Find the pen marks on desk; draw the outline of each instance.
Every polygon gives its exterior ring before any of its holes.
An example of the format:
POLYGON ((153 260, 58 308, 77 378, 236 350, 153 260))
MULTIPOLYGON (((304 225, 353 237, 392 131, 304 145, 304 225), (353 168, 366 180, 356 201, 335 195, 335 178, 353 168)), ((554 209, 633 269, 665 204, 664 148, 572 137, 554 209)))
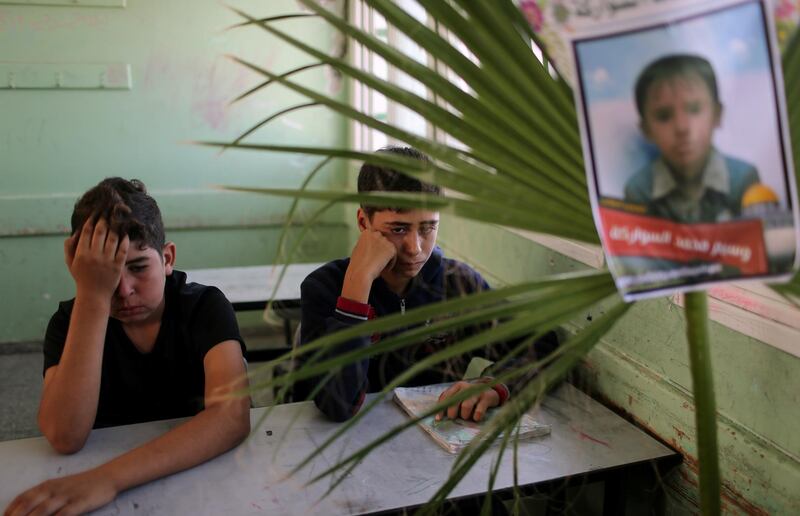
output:
POLYGON ((610 449, 611 447, 609 443, 605 441, 601 440, 590 435, 577 428, 573 425, 570 425, 569 428, 578 435, 581 440, 587 440, 595 443, 600 444, 610 449))
POLYGON ((438 481, 429 477, 412 476, 408 479, 415 484, 405 491, 405 495, 410 496, 416 495, 427 490, 432 487, 435 487, 438 483, 438 481))
MULTIPOLYGON (((314 434, 310 428, 304 428, 305 433, 308 439, 312 444, 314 446, 314 450, 320 449, 320 445, 315 438, 314 434)), ((324 450, 316 456, 321 457, 327 467, 331 467, 333 465, 329 459, 326 456, 324 450)), ((312 461, 312 464, 316 461, 312 461)))
POLYGON ((121 513, 130 514, 130 506, 136 514, 142 516, 158 515, 164 513, 163 507, 160 504, 150 505, 146 502, 138 503, 140 502, 131 501, 129 506, 127 501, 120 507, 115 499, 114 504, 115 512, 111 514, 119 514, 121 513))
POLYGON ((352 501, 349 496, 344 498, 344 500, 332 500, 333 504, 345 510, 349 514, 362 514, 375 512, 379 505, 376 500, 373 494, 369 494, 365 499, 361 499, 356 501, 352 501))
POLYGON ((107 514, 118 515, 122 512, 120 507, 118 503, 120 499, 114 499, 111 503, 110 505, 106 506, 106 508, 114 509, 110 512, 105 513, 107 514))

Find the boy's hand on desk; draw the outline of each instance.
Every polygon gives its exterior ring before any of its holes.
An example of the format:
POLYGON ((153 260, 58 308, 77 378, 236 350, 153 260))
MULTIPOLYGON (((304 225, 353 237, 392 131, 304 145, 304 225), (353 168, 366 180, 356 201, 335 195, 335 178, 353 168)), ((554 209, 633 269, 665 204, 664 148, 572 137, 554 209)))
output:
POLYGON ((105 219, 99 219, 93 225, 91 217, 86 222, 81 230, 65 240, 64 245, 65 262, 75 281, 77 292, 92 295, 100 295, 105 299, 111 299, 119 283, 129 246, 129 239, 127 235, 120 240, 119 235, 110 229, 105 219))
MULTIPOLYGON (((462 401, 447 408, 447 410, 436 415, 435 420, 439 421, 446 417, 452 419, 460 417, 465 420, 481 421, 488 409, 499 405, 500 401, 500 396, 493 388, 462 401)), ((443 392, 439 397, 438 401, 440 402, 467 388, 474 387, 475 384, 464 381, 459 381, 454 384, 443 392)))
POLYGON ((117 496, 118 491, 110 476, 97 469, 93 469, 85 472, 60 478, 48 480, 26 491, 15 498, 5 511, 5 516, 19 516, 31 514, 42 515, 58 514, 63 515, 83 514, 108 504, 117 496))

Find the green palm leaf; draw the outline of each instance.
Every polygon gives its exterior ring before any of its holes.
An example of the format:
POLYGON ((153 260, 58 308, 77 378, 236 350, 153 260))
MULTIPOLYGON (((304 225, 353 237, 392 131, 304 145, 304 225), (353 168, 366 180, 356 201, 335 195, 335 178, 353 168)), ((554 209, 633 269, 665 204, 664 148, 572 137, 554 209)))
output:
MULTIPOLYGON (((474 349, 478 349, 499 340, 503 340, 526 334, 540 335, 571 318, 577 309, 587 308, 613 292, 613 287, 581 293, 582 300, 569 302, 562 297, 560 290, 551 290, 548 297, 542 299, 538 306, 542 306, 546 299, 554 303, 546 309, 533 309, 529 308, 518 317, 489 331, 484 332, 455 344, 417 363, 391 382, 357 415, 346 423, 315 451, 295 468, 302 469, 318 454, 344 434, 362 418, 370 408, 378 403, 396 387, 407 381, 416 374, 429 368, 446 359, 462 355, 474 349)), ((493 383, 506 382, 537 369, 546 363, 552 362, 546 371, 568 371, 576 357, 570 353, 572 346, 566 343, 559 351, 541 362, 530 363, 498 376, 492 383, 477 385, 439 403, 428 410, 420 419, 431 415, 491 387, 493 383)), ((395 433, 414 426, 419 420, 412 419, 404 424, 376 440, 329 469, 319 474, 314 480, 318 480, 354 462, 360 461, 365 455, 384 442, 392 438, 395 433)), ((583 330, 581 341, 595 334, 589 330, 583 330)), ((612 311, 608 313, 614 321, 622 314, 612 311)), ((550 385, 554 383, 560 376, 547 376, 550 385)), ((533 397, 523 412, 532 406, 539 398, 533 397)), ((350 363, 341 356, 335 359, 342 363, 350 363)), ((385 342, 400 340, 402 336, 389 339, 385 342)), ((321 370, 327 370, 331 366, 327 366, 321 370)), ((531 388, 532 384, 525 388, 531 388)))
MULTIPOLYGON (((428 121, 440 127, 447 127, 451 135, 466 144, 475 158, 480 159, 490 153, 500 170, 509 170, 518 181, 529 181, 531 176, 527 169, 534 166, 551 184, 577 196, 583 208, 588 200, 582 174, 567 175, 575 170, 575 165, 567 162, 564 158, 542 143, 536 142, 540 151, 551 158, 544 168, 539 160, 532 160, 533 156, 527 147, 522 146, 520 138, 509 138, 515 131, 506 124, 490 126, 470 123, 470 115, 480 114, 480 122, 487 120, 496 121, 496 117, 486 117, 489 113, 483 105, 471 96, 440 76, 430 74, 428 69, 415 61, 372 37, 364 39, 368 46, 390 62, 399 67, 436 91, 438 95, 463 114, 463 118, 459 118, 445 109, 425 99, 407 92, 386 81, 378 79, 338 59, 334 61, 327 56, 283 32, 266 24, 259 24, 263 28, 316 58, 336 66, 338 70, 426 117, 428 121), (497 149, 507 151, 500 154, 497 149)), ((337 18, 314 4, 306 1, 307 5, 343 31, 347 25, 337 18)), ((544 185, 533 184, 536 189, 544 185)))
MULTIPOLYGON (((786 48, 783 57, 783 67, 787 108, 789 120, 789 126, 791 138, 791 143, 794 159, 794 171, 799 185, 800 183, 800 90, 797 86, 800 82, 800 30, 794 34, 786 48)), ((775 285, 771 287, 796 305, 800 307, 800 272, 794 276, 790 283, 783 285, 775 285)))
POLYGON ((537 231, 555 232, 564 237, 587 241, 596 235, 575 227, 572 221, 565 220, 563 216, 559 217, 557 212, 551 214, 543 209, 540 219, 532 220, 527 210, 489 199, 462 199, 454 198, 444 199, 436 195, 410 194, 362 194, 307 190, 301 191, 269 188, 232 187, 228 190, 312 200, 321 200, 345 203, 367 203, 372 205, 397 207, 409 209, 414 208, 432 210, 478 221, 537 231))
MULTIPOLYGON (((366 161, 394 168, 452 191, 448 198, 391 193, 367 194, 308 190, 310 175, 297 191, 268 188, 229 188, 244 193, 294 197, 290 218, 300 200, 322 201, 316 216, 336 203, 367 203, 383 206, 432 209, 472 220, 520 228, 593 243, 598 242, 589 205, 579 131, 570 88, 558 74, 551 74, 551 63, 537 60, 530 45, 539 39, 512 0, 477 2, 470 0, 417 0, 431 18, 458 40, 457 44, 407 13, 391 0, 365 0, 366 4, 426 52, 434 65, 420 63, 311 0, 298 0, 315 16, 434 92, 434 101, 355 67, 341 56, 330 56, 280 29, 281 17, 258 19, 238 10, 244 25, 258 26, 314 59, 314 63, 279 74, 233 56, 234 60, 263 76, 266 80, 241 95, 238 100, 270 85, 280 85, 305 97, 308 101, 285 111, 317 105, 415 147, 432 157, 430 164, 387 154, 376 155, 344 149, 242 143, 244 138, 283 113, 273 114, 232 142, 201 142, 224 149, 295 153, 339 159, 366 161), (292 79, 295 74, 324 64, 422 116, 429 123, 464 144, 466 150, 415 134, 361 112, 345 102, 307 88, 292 79)), ((505 322, 428 357, 402 373, 297 467, 301 469, 350 429, 396 386, 427 368, 501 340, 527 335, 534 337, 567 321, 616 292, 607 272, 591 272, 540 279, 374 320, 321 338, 264 365, 268 369, 279 363, 301 360, 304 365, 281 377, 254 381, 252 389, 287 388, 296 381, 322 378, 317 389, 341 367, 377 354, 412 344, 434 332, 499 319, 505 322), (408 327, 438 316, 443 319, 427 327, 414 328, 369 347, 336 356, 329 353, 337 344, 358 336, 408 327)), ((617 302, 598 320, 574 336, 547 360, 549 366, 508 402, 483 430, 489 439, 474 443, 459 457, 451 476, 422 512, 432 514, 496 436, 513 427, 522 413, 532 407, 548 387, 579 362, 630 306, 617 302)), ((702 507, 711 514, 719 511, 719 479, 715 439, 716 434, 710 364, 707 359, 707 311, 703 294, 687 295, 687 322, 695 393, 697 401, 702 507)), ((793 153, 800 157, 800 88, 792 88, 800 79, 800 37, 796 34, 783 56, 793 153)), ((372 450, 401 431, 417 424, 412 419, 337 463, 315 478, 349 471, 372 450)), ((544 364, 537 363, 516 367, 498 376, 497 382, 521 377, 544 364)), ((772 287, 784 295, 800 297, 800 275, 789 284, 772 287)), ((431 414, 470 395, 468 390, 430 409, 431 414)), ((517 444, 508 431, 500 447, 517 444)), ((522 341, 508 356, 521 352, 528 343, 522 341)), ((491 490, 497 470, 496 463, 488 480, 491 490)), ((472 393, 489 387, 477 384, 472 393)))

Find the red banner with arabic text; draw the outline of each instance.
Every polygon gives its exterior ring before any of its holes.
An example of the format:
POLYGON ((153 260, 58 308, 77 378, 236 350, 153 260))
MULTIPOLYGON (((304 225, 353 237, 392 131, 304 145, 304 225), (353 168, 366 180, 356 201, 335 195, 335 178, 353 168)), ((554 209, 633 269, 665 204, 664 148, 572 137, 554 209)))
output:
POLYGON ((632 214, 601 207, 600 211, 604 234, 604 245, 612 256, 633 256, 657 258, 680 262, 690 262, 697 261, 727 265, 739 268, 743 275, 756 275, 766 273, 768 269, 761 220, 751 220, 697 224, 682 224, 663 219, 632 214))

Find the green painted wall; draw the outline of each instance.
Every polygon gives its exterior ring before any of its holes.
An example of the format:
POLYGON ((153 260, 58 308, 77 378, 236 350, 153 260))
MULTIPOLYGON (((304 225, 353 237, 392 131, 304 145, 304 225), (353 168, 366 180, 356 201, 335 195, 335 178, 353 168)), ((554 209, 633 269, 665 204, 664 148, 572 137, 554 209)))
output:
MULTIPOLYGON (((773 347, 711 322, 712 358, 719 422, 719 447, 724 486, 724 510, 731 514, 800 514, 800 423, 800 360, 773 347)), ((593 393, 684 454, 684 464, 665 480, 668 494, 665 510, 667 514, 696 513, 698 509, 694 414, 683 311, 664 298, 638 303, 597 345, 580 370, 581 379, 593 393)), ((497 228, 449 219, 442 223, 440 241, 447 252, 476 266, 495 284, 509 283, 555 273, 581 269, 583 265, 521 237, 497 228)), ((591 324, 589 320, 604 310, 600 307, 577 318, 569 329, 573 330, 591 324)))
MULTIPOLYGON (((72 295, 72 281, 63 265, 62 244, 74 200, 106 175, 141 178, 161 205, 169 238, 178 243, 178 268, 244 265, 271 263, 289 204, 287 200, 213 190, 215 184, 296 188, 319 159, 296 155, 215 149, 191 145, 189 141, 230 141, 274 112, 306 101, 276 84, 236 104, 228 105, 232 99, 262 81, 262 77, 228 60, 226 54, 235 55, 272 70, 284 71, 312 62, 308 57, 287 47, 257 27, 225 30, 242 20, 216 0, 132 0, 123 8, 97 8, 0 5, 0 66, 56 64, 70 71, 70 65, 123 63, 131 66, 132 89, 0 89, 0 314, 0 343, 41 339, 47 319, 59 301, 72 295)), ((309 108, 270 122, 244 141, 294 145, 343 146, 347 138, 347 122, 321 108, 309 108)), ((342 206, 323 216, 297 260, 317 261, 345 254, 349 240, 342 206)), ((298 19, 279 22, 320 49, 333 51, 340 42, 323 22, 313 19, 298 19)), ((229 3, 259 17, 298 12, 298 4, 290 0, 236 0, 229 3)), ((334 76, 320 68, 295 76, 309 87, 345 98, 347 93, 334 76)), ((313 187, 336 187, 347 183, 345 164, 332 163, 314 180, 313 187)), ((302 222, 316 206, 306 203, 298 216, 302 222)), ((0 87, 10 84, 8 77, 0 77, 0 87)))

